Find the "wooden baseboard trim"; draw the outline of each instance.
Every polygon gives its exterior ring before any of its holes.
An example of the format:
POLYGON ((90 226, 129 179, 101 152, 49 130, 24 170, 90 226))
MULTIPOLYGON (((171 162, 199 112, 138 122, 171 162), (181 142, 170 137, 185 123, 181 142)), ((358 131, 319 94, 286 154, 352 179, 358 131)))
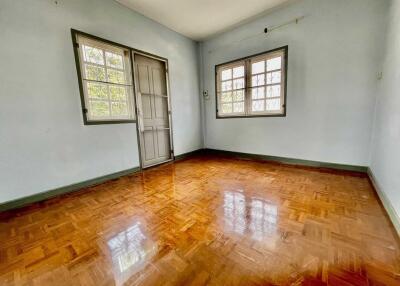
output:
POLYGON ((99 177, 88 180, 70 185, 39 193, 33 195, 10 201, 0 204, 0 212, 23 207, 27 205, 39 202, 51 198, 76 191, 77 191, 83 188, 89 187, 103 183, 107 181, 138 172, 140 171, 140 167, 136 167, 130 169, 99 177))
POLYGON ((384 208, 397 233, 397 234, 400 239, 400 218, 398 214, 396 212, 393 206, 390 202, 377 180, 375 176, 370 168, 368 168, 367 173, 371 183, 384 208))
MULTIPOLYGON (((99 177, 85 181, 66 186, 43 192, 39 193, 29 196, 6 202, 0 204, 0 212, 19 208, 35 203, 59 196, 65 194, 81 190, 83 188, 94 186, 105 182, 114 179, 131 174, 136 173, 141 171, 140 167, 137 167, 130 169, 99 177)), ((202 153, 204 149, 200 149, 179 155, 175 157, 175 161, 183 160, 202 153)))
MULTIPOLYGON (((359 172, 363 173, 367 173, 368 167, 360 166, 346 165, 322 162, 289 158, 273 156, 244 153, 212 149, 199 149, 175 156, 175 161, 180 161, 195 156, 208 154, 221 155, 238 158, 277 162, 284 164, 305 166, 323 168, 342 170, 359 172)), ((135 167, 127 170, 103 176, 89 180, 47 191, 36 194, 26 197, 0 204, 0 212, 18 208, 71 192, 77 191, 83 188, 92 186, 127 175, 139 172, 141 167, 135 167)))
POLYGON ((276 162, 284 164, 293 165, 321 168, 341 170, 358 172, 363 173, 367 173, 368 167, 364 166, 352 165, 340 164, 325 162, 307 160, 291 158, 274 156, 254 154, 238 152, 229 151, 213 149, 205 149, 205 152, 211 154, 218 154, 237 158, 276 162))
POLYGON ((175 156, 175 161, 179 161, 189 158, 193 156, 204 154, 204 150, 206 149, 199 149, 189 152, 185 153, 175 156))

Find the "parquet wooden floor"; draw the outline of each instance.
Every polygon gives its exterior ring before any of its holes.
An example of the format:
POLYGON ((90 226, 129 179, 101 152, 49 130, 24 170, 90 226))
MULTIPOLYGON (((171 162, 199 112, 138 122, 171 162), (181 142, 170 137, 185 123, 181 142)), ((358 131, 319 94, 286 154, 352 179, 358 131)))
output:
POLYGON ((276 164, 206 156, 201 156, 162 166, 21 209, 0 214, 0 285, 271 285, 400 285, 400 262, 398 239, 366 176, 348 173, 299 168, 276 164))

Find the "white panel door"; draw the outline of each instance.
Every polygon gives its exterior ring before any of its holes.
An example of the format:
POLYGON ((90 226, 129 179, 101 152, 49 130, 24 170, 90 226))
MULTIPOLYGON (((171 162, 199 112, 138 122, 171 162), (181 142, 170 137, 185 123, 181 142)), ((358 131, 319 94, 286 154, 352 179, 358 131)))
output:
POLYGON ((136 89, 138 117, 140 145, 141 151, 142 167, 146 167, 162 163, 172 159, 170 114, 167 86, 165 62, 138 54, 134 54, 136 89))

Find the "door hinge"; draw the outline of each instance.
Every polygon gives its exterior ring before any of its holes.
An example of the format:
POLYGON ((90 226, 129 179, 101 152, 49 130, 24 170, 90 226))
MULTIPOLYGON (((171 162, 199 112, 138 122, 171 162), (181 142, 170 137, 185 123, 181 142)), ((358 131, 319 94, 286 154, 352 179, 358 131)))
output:
POLYGON ((87 108, 83 108, 82 110, 84 114, 88 113, 88 109, 87 108))

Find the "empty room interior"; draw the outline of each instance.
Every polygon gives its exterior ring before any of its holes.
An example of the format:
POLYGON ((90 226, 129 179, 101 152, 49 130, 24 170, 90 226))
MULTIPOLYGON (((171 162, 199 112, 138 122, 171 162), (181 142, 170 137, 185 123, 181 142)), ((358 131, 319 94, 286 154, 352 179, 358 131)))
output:
POLYGON ((395 0, 63 0, 0 0, 0 285, 42 286, 99 285, 349 285, 367 286, 400 285, 400 1, 395 0))

